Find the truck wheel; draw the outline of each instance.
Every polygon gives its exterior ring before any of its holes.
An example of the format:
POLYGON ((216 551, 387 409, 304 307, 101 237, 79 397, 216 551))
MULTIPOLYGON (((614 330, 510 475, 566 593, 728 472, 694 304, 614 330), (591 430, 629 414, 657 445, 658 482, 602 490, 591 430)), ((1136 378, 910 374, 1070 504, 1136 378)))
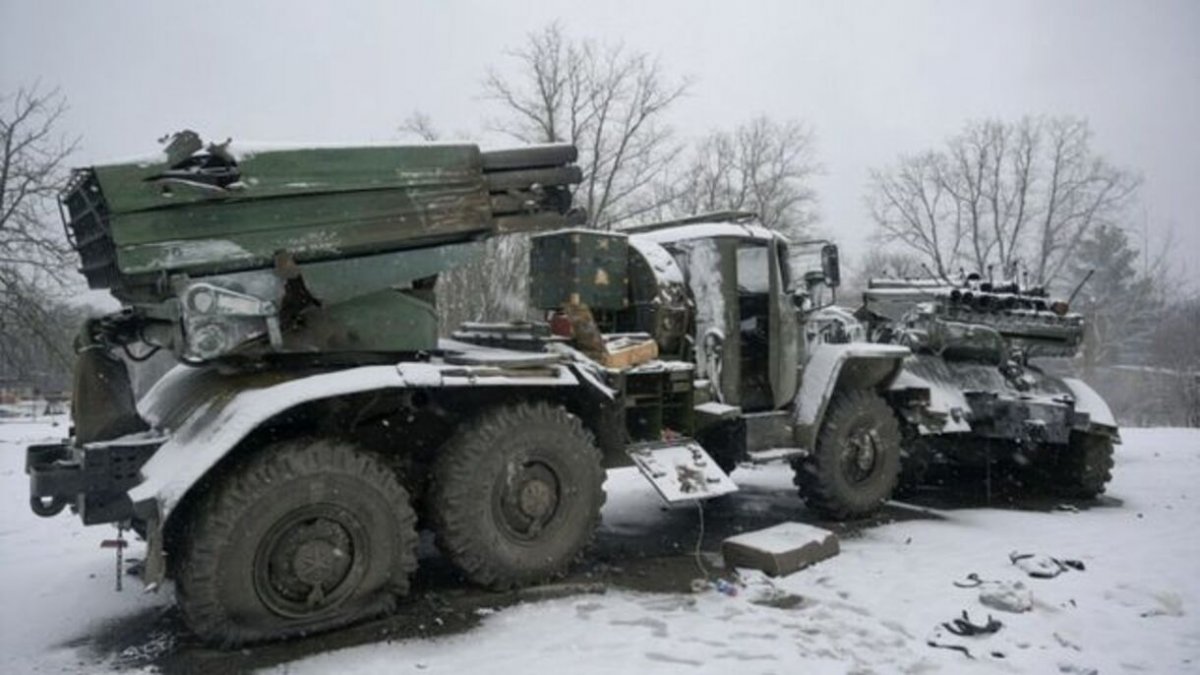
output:
POLYGON ((891 497, 897 483, 900 466, 900 432, 898 422, 885 401, 871 390, 857 390, 837 394, 830 403, 812 455, 795 463, 795 482, 809 507, 827 517, 840 520, 862 517, 872 513, 891 497))
POLYGON ((1067 496, 1085 499, 1091 499, 1103 493, 1107 484, 1111 479, 1111 471, 1113 467, 1113 439, 1105 434, 1073 432, 1070 437, 1068 448, 1059 454, 1053 473, 1054 486, 1057 491, 1067 496))
POLYGON ((391 470, 370 454, 342 441, 309 438, 286 441, 269 446, 226 475, 190 511, 191 517, 175 572, 178 599, 187 623, 201 638, 228 646, 324 630, 387 612, 394 609, 397 597, 408 593, 409 575, 417 568, 415 518, 407 493, 391 470))
POLYGON ((497 590, 538 582, 562 574, 590 541, 599 522, 605 476, 599 451, 579 419, 561 408, 543 403, 527 403, 493 408, 465 426, 440 450, 434 467, 429 514, 440 550, 473 582, 497 590))

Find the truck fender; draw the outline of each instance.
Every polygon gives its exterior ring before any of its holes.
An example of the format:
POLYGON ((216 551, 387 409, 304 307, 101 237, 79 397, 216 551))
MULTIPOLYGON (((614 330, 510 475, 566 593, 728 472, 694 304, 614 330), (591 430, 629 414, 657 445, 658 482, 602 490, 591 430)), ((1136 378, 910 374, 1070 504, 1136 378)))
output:
POLYGON ((972 428, 969 420, 971 409, 961 385, 947 369, 945 362, 937 357, 915 356, 906 360, 901 370, 887 387, 890 394, 911 396, 915 392, 920 392, 921 406, 907 410, 912 417, 908 418, 921 435, 963 433, 970 432, 972 428))
POLYGON ((801 373, 801 383, 794 402, 795 435, 799 447, 812 449, 829 403, 840 388, 860 389, 885 387, 898 375, 903 360, 912 353, 904 346, 863 343, 830 344, 819 343, 812 347, 809 357, 801 373))
POLYGON ((404 363, 396 365, 365 366, 312 375, 273 372, 244 375, 232 382, 213 368, 175 367, 139 401, 139 412, 151 425, 169 437, 141 469, 143 481, 128 492, 137 512, 153 513, 161 526, 190 489, 255 429, 277 415, 304 403, 351 394, 390 389, 503 386, 510 387, 549 387, 597 386, 588 379, 577 377, 575 370, 567 365, 553 365, 553 375, 512 377, 497 376, 494 369, 434 363, 404 363))
POLYGON ((1105 401, 1094 389, 1084 382, 1076 378, 1061 378, 1062 383, 1070 390, 1074 400, 1074 410, 1078 413, 1086 413, 1089 417, 1090 426, 1101 432, 1107 433, 1119 442, 1118 433, 1118 424, 1111 410, 1105 401))

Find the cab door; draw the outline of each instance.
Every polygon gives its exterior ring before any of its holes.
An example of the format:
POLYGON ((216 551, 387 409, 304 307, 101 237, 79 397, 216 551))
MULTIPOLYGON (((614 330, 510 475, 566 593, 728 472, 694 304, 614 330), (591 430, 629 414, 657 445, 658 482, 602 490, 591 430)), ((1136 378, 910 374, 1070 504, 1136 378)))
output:
POLYGON ((695 306, 695 324, 694 347, 697 377, 710 380, 720 401, 730 405, 741 405, 741 373, 738 294, 737 289, 737 241, 729 238, 708 238, 684 242, 677 246, 683 258, 689 287, 695 306))
POLYGON ((797 309, 794 305, 785 274, 786 245, 782 242, 776 241, 771 243, 771 253, 769 257, 769 321, 770 339, 768 368, 774 406, 777 410, 790 404, 797 390, 799 376, 798 371, 803 350, 803 332, 800 327, 797 309))

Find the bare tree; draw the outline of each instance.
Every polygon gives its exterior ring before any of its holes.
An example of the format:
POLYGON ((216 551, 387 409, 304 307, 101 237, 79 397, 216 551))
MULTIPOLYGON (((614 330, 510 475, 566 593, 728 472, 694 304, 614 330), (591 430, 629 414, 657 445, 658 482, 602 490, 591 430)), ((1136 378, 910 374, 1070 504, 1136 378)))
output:
POLYGON ((46 296, 37 286, 40 274, 27 279, 16 279, 0 274, 0 283, 7 289, 16 289, 0 307, 0 379, 14 379, 25 382, 45 391, 65 388, 73 359, 72 338, 84 317, 84 310, 46 296))
POLYGON ((440 135, 429 115, 419 110, 414 110, 401 124, 398 130, 402 133, 409 134, 424 142, 433 142, 439 139, 440 135))
MULTIPOLYGON (((469 263, 442 273, 437 281, 437 295, 439 326, 440 334, 447 335, 465 322, 516 320, 527 318, 529 235, 521 233, 492 238, 475 246, 479 247, 479 256, 469 263)), ((399 127, 400 132, 414 136, 424 142, 435 142, 442 138, 430 116, 418 110, 410 114, 399 127)))
POLYGON ((1176 303, 1163 313, 1161 322, 1156 323, 1151 345, 1152 359, 1166 383, 1164 394, 1160 399, 1160 405, 1173 413, 1172 423, 1200 428, 1200 342, 1195 338, 1200 331, 1200 295, 1176 303))
POLYGON ((1072 118, 1026 118, 1014 123, 987 120, 968 123, 962 132, 948 141, 944 149, 913 157, 902 157, 896 166, 872 172, 868 200, 881 240, 902 244, 920 253, 940 276, 960 267, 1012 277, 1021 265, 1037 284, 1060 282, 1081 240, 1096 226, 1117 223, 1140 182, 1133 174, 1115 167, 1093 151, 1087 122, 1072 118))
POLYGON ((946 277, 960 257, 964 238, 964 230, 961 212, 948 205, 952 201, 944 182, 946 158, 933 152, 922 155, 902 157, 897 165, 889 170, 871 172, 869 203, 880 237, 884 243, 899 243, 917 253, 932 266, 932 270, 939 276, 946 277))
POLYGON ((1047 123, 1049 154, 1042 209, 1039 214, 1038 232, 1039 238, 1035 250, 1035 278, 1044 283, 1058 278, 1082 239, 1092 228, 1102 224, 1116 224, 1124 208, 1141 181, 1127 172, 1114 167, 1093 153, 1090 146, 1091 132, 1084 121, 1069 119, 1056 119, 1047 123))
POLYGON ((887 248, 876 245, 871 247, 860 257, 843 267, 842 285, 839 289, 839 298, 843 298, 852 303, 858 301, 872 279, 913 279, 928 276, 917 254, 911 251, 897 248, 887 248))
POLYGON ((41 349, 65 366, 69 356, 63 353, 59 322, 54 315, 53 294, 67 282, 70 251, 59 228, 50 224, 59 218, 53 204, 65 179, 64 162, 77 143, 63 138, 55 128, 66 108, 65 101, 57 90, 45 91, 34 85, 0 97, 0 350, 18 360, 12 367, 20 365, 19 355, 29 351, 28 339, 41 343, 41 349))
POLYGON ((0 264, 10 268, 34 268, 56 274, 62 269, 69 251, 57 230, 48 224, 57 217, 52 206, 64 179, 63 162, 76 146, 55 133, 55 126, 66 109, 65 101, 57 91, 43 92, 36 86, 17 90, 15 94, 0 96, 0 264))
POLYGON ((484 83, 485 96, 499 105, 503 115, 494 125, 495 129, 525 143, 571 142, 579 149, 583 180, 575 194, 575 204, 586 209, 591 226, 606 229, 658 207, 654 200, 645 198, 655 182, 682 150, 662 120, 664 114, 688 89, 689 81, 666 77, 657 61, 645 53, 632 52, 619 45, 602 45, 568 38, 557 23, 529 35, 527 44, 508 53, 514 67, 490 71, 484 83))
POLYGON ((810 181, 819 169, 815 156, 813 133, 804 125, 796 120, 778 122, 761 115, 731 131, 715 131, 698 144, 682 176, 656 198, 660 203, 674 190, 674 199, 669 202, 669 210, 676 215, 688 215, 708 211, 731 210, 748 210, 759 214, 762 224, 798 238, 806 234, 816 219, 816 195, 810 181))

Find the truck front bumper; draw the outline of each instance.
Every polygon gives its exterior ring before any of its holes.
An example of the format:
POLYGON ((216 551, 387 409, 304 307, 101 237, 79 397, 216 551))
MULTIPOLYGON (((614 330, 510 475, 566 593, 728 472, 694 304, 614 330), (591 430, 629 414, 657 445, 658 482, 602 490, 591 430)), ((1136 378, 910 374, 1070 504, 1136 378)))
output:
POLYGON ((93 443, 80 448, 66 443, 36 445, 27 447, 26 472, 30 479, 30 506, 35 514, 45 517, 55 516, 68 506, 79 514, 85 525, 126 521, 134 517, 133 505, 126 492, 141 481, 140 469, 166 439, 161 437, 140 436, 135 438, 93 443))

